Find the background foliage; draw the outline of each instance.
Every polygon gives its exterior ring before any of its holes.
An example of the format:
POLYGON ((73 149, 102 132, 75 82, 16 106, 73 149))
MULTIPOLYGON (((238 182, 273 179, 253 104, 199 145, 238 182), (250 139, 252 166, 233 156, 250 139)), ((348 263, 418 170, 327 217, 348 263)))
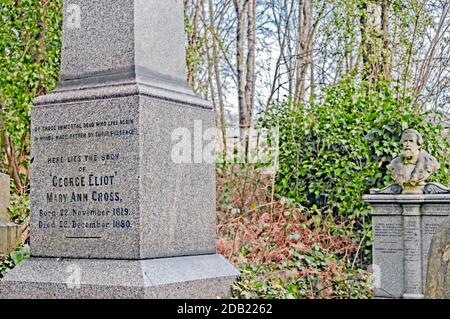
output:
POLYGON ((376 90, 371 90, 367 82, 359 81, 351 74, 333 86, 327 87, 323 92, 308 103, 299 105, 288 102, 273 105, 262 121, 262 125, 269 127, 279 126, 279 167, 277 172, 275 189, 278 194, 288 197, 307 207, 329 208, 330 213, 338 219, 354 220, 358 222, 354 235, 361 240, 365 238, 366 243, 362 252, 366 252, 365 264, 370 263, 370 252, 371 224, 369 206, 362 201, 362 196, 372 188, 380 188, 394 182, 387 171, 387 166, 393 158, 400 153, 400 138, 402 130, 409 128, 415 128, 422 134, 425 142, 424 148, 434 155, 441 164, 440 169, 431 179, 448 185, 450 174, 450 163, 448 155, 449 141, 443 137, 443 129, 441 125, 432 123, 439 117, 439 113, 410 107, 410 99, 401 100, 392 92, 388 82, 379 82, 376 90))
POLYGON ((412 109, 409 104, 399 100, 394 96, 387 85, 380 85, 379 91, 370 91, 364 82, 356 82, 351 76, 340 81, 337 85, 329 87, 310 104, 297 106, 287 102, 273 106, 262 124, 268 127, 278 126, 280 130, 280 150, 279 159, 280 165, 277 175, 277 192, 310 206, 314 204, 320 206, 331 205, 335 212, 350 217, 357 217, 361 214, 359 202, 352 199, 359 198, 371 188, 385 186, 392 181, 387 171, 387 164, 400 153, 400 138, 402 130, 408 128, 415 128, 423 135, 426 149, 434 155, 442 165, 439 171, 433 175, 433 180, 447 184, 449 180, 449 171, 450 165, 447 155, 449 143, 442 136, 442 125, 431 122, 430 117, 437 113, 412 109))
POLYGON ((29 258, 30 256, 30 249, 28 245, 20 245, 16 248, 17 249, 9 254, 10 255, 5 256, 1 256, 0 254, 0 279, 6 275, 8 271, 16 266, 24 260, 29 258))
POLYGON ((36 96, 42 95, 54 88, 59 77, 60 50, 61 48, 62 0, 23 0, 19 1, 11 0, 3 0, 0 5, 0 104, 1 118, 0 125, 2 160, 1 171, 12 175, 14 193, 24 196, 28 193, 29 186, 30 111, 33 100, 36 96))
POLYGON ((218 233, 217 250, 240 269, 241 276, 234 286, 234 297, 242 298, 368 298, 372 295, 371 274, 358 266, 356 257, 361 249, 361 245, 353 234, 354 222, 337 221, 326 209, 310 208, 300 205, 288 198, 278 196, 272 192, 273 174, 268 174, 251 167, 234 165, 230 167, 218 170, 217 200, 218 233))

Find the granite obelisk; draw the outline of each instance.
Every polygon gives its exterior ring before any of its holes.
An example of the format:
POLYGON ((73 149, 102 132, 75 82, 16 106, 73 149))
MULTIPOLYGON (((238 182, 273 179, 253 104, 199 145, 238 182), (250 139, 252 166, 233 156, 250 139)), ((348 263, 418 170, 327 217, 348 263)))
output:
POLYGON ((215 179, 214 164, 196 160, 180 163, 173 160, 174 131, 189 132, 192 142, 199 144, 198 122, 203 130, 214 126, 212 109, 209 103, 196 96, 186 84, 186 73, 182 0, 65 0, 63 11, 63 30, 61 80, 54 91, 37 99, 32 111, 31 224, 31 258, 14 269, 0 283, 0 298, 210 298, 227 296, 238 273, 215 249, 215 179))

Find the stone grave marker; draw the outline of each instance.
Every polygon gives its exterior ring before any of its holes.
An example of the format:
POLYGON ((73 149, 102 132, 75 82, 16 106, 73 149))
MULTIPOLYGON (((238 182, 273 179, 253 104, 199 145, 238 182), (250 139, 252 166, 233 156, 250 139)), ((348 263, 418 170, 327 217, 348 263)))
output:
POLYGON ((386 194, 372 194, 364 196, 364 200, 372 205, 373 255, 374 274, 376 278, 375 297, 392 298, 423 298, 424 294, 428 261, 428 255, 432 238, 440 226, 450 214, 450 197, 446 194, 400 195, 386 194))
POLYGON ((429 252, 432 239, 438 229, 450 214, 450 189, 438 183, 427 183, 426 180, 439 168, 439 164, 434 157, 420 147, 423 143, 421 135, 415 130, 409 129, 403 132, 401 141, 403 148, 402 154, 395 158, 390 165, 396 183, 379 190, 371 190, 371 194, 363 196, 364 201, 371 204, 372 208, 373 252, 373 266, 375 281, 375 297, 384 298, 424 298, 429 252))
POLYGON ((204 132, 214 126, 211 104, 196 96, 186 83, 183 7, 183 0, 64 0, 61 80, 54 92, 36 99, 32 112, 31 179, 31 259, 16 267, 0 283, 0 298, 203 298, 226 297, 238 273, 224 257, 216 254, 215 207, 215 164, 204 160, 205 145, 214 141, 204 132), (178 161, 174 149, 183 137, 193 149, 188 160, 178 161))

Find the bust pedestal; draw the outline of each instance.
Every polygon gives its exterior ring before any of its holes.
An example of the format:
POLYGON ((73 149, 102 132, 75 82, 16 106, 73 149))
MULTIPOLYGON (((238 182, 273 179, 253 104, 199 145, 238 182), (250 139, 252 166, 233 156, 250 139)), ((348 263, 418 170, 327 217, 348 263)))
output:
POLYGON ((428 255, 432 238, 440 226, 450 214, 450 194, 400 194, 396 195, 384 194, 363 195, 364 201, 371 204, 372 208, 373 246, 373 262, 375 271, 375 282, 380 284, 375 287, 375 297, 390 298, 423 298, 428 262, 428 255))

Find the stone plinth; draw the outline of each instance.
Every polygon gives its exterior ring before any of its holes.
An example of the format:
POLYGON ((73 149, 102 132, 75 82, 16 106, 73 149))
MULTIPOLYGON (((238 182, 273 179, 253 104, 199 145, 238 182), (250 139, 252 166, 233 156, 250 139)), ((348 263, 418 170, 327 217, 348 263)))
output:
POLYGON ((12 270, 5 279, 1 280, 0 293, 1 299, 14 299, 18 298, 35 299, 106 299, 180 299, 193 298, 198 299, 230 297, 230 288, 236 276, 236 271, 221 255, 195 256, 141 260, 66 259, 46 258, 33 258, 21 264, 12 270))
POLYGON ((392 298, 423 298, 425 286, 430 245, 434 234, 450 213, 450 196, 446 194, 404 195, 395 195, 378 194, 374 195, 366 195, 362 198, 372 206, 373 241, 373 261, 376 277, 379 273, 380 278, 375 278, 375 283, 379 283, 375 288, 375 297, 392 298))

